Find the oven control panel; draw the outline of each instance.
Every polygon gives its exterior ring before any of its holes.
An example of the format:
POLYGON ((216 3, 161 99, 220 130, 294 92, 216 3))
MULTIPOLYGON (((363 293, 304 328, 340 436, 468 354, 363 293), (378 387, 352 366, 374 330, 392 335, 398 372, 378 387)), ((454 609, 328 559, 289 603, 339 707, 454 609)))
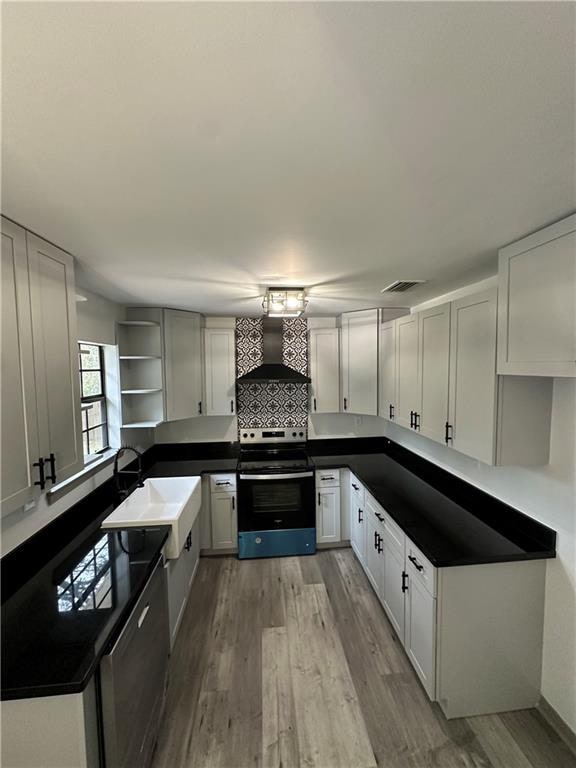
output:
POLYGON ((239 439, 241 444, 256 443, 301 443, 307 441, 307 429, 304 427, 276 428, 263 429, 259 428, 247 429, 241 429, 239 432, 239 439))

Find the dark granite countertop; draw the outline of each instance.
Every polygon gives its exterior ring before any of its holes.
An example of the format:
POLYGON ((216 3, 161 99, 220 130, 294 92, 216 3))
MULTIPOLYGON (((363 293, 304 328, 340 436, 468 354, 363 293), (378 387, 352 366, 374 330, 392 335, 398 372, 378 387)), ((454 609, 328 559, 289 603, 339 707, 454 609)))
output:
POLYGON ((232 456, 231 458, 202 460, 198 459, 175 459, 158 461, 148 471, 147 476, 152 477, 175 476, 196 476, 204 474, 231 473, 236 472, 237 458, 232 456))
POLYGON ((99 528, 74 539, 6 600, 2 607, 2 700, 77 693, 84 689, 95 670, 100 658, 119 633, 158 560, 163 545, 170 531, 169 525, 141 530, 132 528, 106 531, 99 528))
POLYGON ((456 478, 444 473, 444 488, 440 490, 385 453, 352 455, 331 455, 312 456, 317 468, 332 468, 345 467, 351 469, 374 498, 389 514, 435 566, 441 567, 548 558, 555 558, 555 533, 531 518, 456 478), (459 496, 458 502, 449 497, 453 492, 449 484, 454 484, 459 496), (466 494, 466 487, 462 493, 461 484, 468 487, 468 499, 462 499, 466 494))

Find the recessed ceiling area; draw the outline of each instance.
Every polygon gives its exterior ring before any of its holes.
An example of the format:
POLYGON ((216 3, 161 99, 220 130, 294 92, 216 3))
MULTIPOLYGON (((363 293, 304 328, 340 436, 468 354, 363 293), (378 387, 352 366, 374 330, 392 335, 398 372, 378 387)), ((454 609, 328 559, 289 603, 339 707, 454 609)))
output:
POLYGON ((576 209, 574 154, 575 5, 568 3, 153 3, 3 3, 2 12, 2 212, 76 255, 78 283, 113 299, 224 314, 259 315, 264 291, 268 285, 306 286, 310 301, 307 314, 332 314, 365 307, 413 305, 496 272, 496 249, 576 209), (406 293, 381 294, 381 289, 397 280, 426 280, 406 293))

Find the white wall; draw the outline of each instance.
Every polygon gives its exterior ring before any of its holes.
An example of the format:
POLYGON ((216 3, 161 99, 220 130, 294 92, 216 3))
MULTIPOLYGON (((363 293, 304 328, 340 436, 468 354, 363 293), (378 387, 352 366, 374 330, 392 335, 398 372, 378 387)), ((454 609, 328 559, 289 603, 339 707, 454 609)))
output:
POLYGON ((86 300, 77 300, 76 306, 77 312, 77 337, 79 341, 98 343, 112 345, 116 345, 116 321, 125 319, 125 307, 100 296, 80 288, 77 291, 77 296, 86 300))
POLYGON ((155 443, 186 442, 233 442, 238 440, 236 416, 209 416, 162 423, 155 430, 155 443))
POLYGON ((576 730, 576 588, 576 380, 557 378, 554 382, 550 461, 549 465, 533 468, 511 467, 491 467, 389 422, 382 420, 383 432, 393 440, 436 464, 468 481, 557 531, 557 559, 548 561, 547 571, 542 694, 572 729, 576 730))

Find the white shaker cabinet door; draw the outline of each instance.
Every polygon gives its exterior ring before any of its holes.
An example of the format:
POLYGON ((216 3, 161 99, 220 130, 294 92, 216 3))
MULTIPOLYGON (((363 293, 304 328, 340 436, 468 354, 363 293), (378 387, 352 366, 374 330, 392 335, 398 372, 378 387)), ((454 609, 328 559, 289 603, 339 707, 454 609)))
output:
POLYGON ((380 323, 379 332, 379 416, 391 421, 395 421, 396 404, 396 320, 380 323))
POLYGON ((499 256, 498 360, 498 374, 539 376, 576 376, 576 215, 572 215, 501 250, 499 256))
POLYGON ((311 379, 310 392, 310 409, 312 414, 319 413, 337 413, 340 409, 339 364, 339 329, 335 328, 311 329, 309 338, 310 375, 311 379))
POLYGON ((165 382, 166 388, 166 416, 169 421, 195 417, 202 413, 202 372, 203 368, 201 316, 197 313, 178 310, 165 309, 164 315, 165 382))
POLYGON ((317 533, 317 543, 334 543, 340 541, 340 486, 329 487, 323 488, 317 492, 317 513, 316 517, 317 533))
POLYGON ((35 482, 39 480, 38 467, 33 466, 40 459, 37 428, 36 402, 28 272, 25 231, 8 220, 2 219, 1 272, 2 303, 1 387, 2 402, 1 437, 1 450, 2 454, 1 471, 2 514, 8 514, 34 498, 35 482))
POLYGON ((420 406, 418 379, 419 374, 418 363, 419 344, 418 340, 419 328, 419 321, 417 313, 396 320, 396 361, 397 365, 396 372, 397 377, 396 396, 397 407, 396 422, 402 426, 412 428, 415 420, 413 414, 419 410, 420 406))
POLYGON ((456 450, 490 464, 494 462, 496 418, 496 404, 497 382, 495 371, 496 347, 496 289, 492 289, 452 302, 451 311, 449 427, 449 441, 456 450))
POLYGON ((237 521, 236 494, 224 493, 220 494, 212 494, 211 499, 212 539, 212 549, 227 549, 237 547, 237 521))
POLYGON ((235 331, 231 329, 210 328, 204 330, 205 348, 205 389, 206 415, 234 415, 236 411, 235 388, 235 331))
MULTIPOLYGON (((83 451, 82 444, 74 272, 73 257, 27 231, 26 235, 29 267, 34 356, 39 430, 40 450, 45 462, 53 456, 56 482, 61 482, 77 472, 83 467, 83 451)), ((48 463, 47 474, 52 470, 48 463)))
POLYGON ((408 573, 408 591, 406 595, 405 626, 405 636, 404 645, 409 658, 430 698, 435 700, 435 676, 436 600, 419 581, 414 575, 414 567, 410 564, 407 569, 408 573))
POLYGON ((343 410, 355 414, 377 415, 378 409, 378 367, 377 363, 378 347, 378 310, 362 310, 362 311, 347 313, 342 316, 342 352, 343 410))
POLYGON ((439 442, 445 441, 448 412, 450 333, 450 304, 446 303, 419 313, 419 398, 420 403, 417 419, 417 430, 424 435, 439 442))
POLYGON ((405 601, 403 588, 406 580, 404 574, 404 553, 389 542, 388 537, 384 536, 384 566, 381 599, 386 612, 401 641, 404 641, 405 613, 405 601))

